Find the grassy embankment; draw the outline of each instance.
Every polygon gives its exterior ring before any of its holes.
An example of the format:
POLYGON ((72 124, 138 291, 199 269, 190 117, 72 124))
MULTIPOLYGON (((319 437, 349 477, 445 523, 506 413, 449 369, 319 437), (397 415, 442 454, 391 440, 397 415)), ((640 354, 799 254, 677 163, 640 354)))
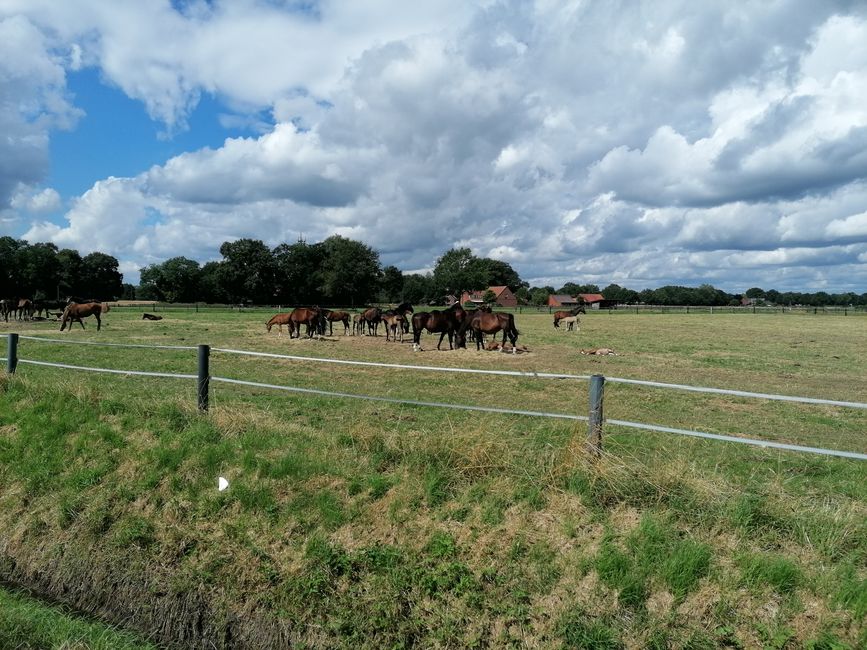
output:
MULTIPOLYGON (((192 381, 83 374, 21 365, 18 378, 0 384, 0 575, 182 646, 198 637, 222 646, 266 647, 285 639, 312 646, 511 645, 590 647, 855 647, 867 641, 867 466, 863 463, 606 427, 606 454, 597 466, 587 466, 581 452, 586 424, 291 395, 214 383, 210 415, 196 414, 192 381), (229 491, 216 492, 218 474, 232 481, 229 491)), ((90 327, 65 336, 81 339, 217 346, 402 363, 575 372, 859 401, 867 397, 867 380, 857 361, 867 354, 864 318, 808 316, 589 314, 577 335, 552 330, 548 315, 520 315, 517 322, 531 353, 516 356, 470 351, 412 353, 410 347, 362 337, 297 342, 264 333, 264 313, 170 313, 162 322, 141 322, 139 312, 113 310, 99 335, 90 327), (615 347, 621 357, 582 357, 578 348, 615 347)), ((257 359, 213 353, 212 374, 275 383, 376 395, 584 414, 586 382, 474 377, 257 359)), ((606 388, 606 417, 863 451, 867 417, 863 411, 702 395, 610 384, 606 388)), ((124 350, 21 341, 21 357, 127 369, 194 373, 195 352, 124 350)), ((56 336, 55 327, 38 323, 17 332, 56 336)))

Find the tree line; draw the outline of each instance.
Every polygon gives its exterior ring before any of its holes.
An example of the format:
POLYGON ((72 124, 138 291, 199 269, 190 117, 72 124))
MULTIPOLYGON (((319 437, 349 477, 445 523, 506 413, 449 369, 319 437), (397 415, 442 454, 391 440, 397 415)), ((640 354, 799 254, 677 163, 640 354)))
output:
MULTIPOLYGON (((118 259, 101 252, 93 252, 84 256, 74 249, 59 249, 54 243, 37 243, 33 244, 4 235, 0 240, 0 298, 25 297, 38 300, 62 300, 71 296, 102 299, 110 299, 123 296, 122 274, 118 271, 118 259)), ((132 293, 133 287, 128 284, 126 294, 132 293)))
POLYGON ((867 294, 783 292, 752 287, 743 294, 731 294, 707 284, 691 287, 670 285, 637 291, 612 284, 600 289, 598 285, 569 282, 560 287, 528 285, 507 262, 474 255, 468 247, 451 248, 438 258, 432 272, 424 274, 406 274, 393 265, 382 267, 378 252, 361 242, 336 235, 314 244, 301 240, 271 248, 260 240, 245 238, 220 245, 221 259, 203 264, 181 256, 142 268, 139 286, 124 283, 115 258, 99 251, 83 256, 73 249, 59 249, 52 243, 31 243, 5 236, 0 238, 0 297, 28 297, 39 300, 76 296, 106 300, 119 299, 236 304, 309 304, 357 306, 374 302, 426 304, 441 304, 448 294, 459 298, 463 291, 485 289, 491 286, 509 286, 522 304, 545 306, 551 294, 602 293, 606 299, 625 304, 720 306, 740 304, 744 296, 759 304, 826 306, 867 305, 867 294))

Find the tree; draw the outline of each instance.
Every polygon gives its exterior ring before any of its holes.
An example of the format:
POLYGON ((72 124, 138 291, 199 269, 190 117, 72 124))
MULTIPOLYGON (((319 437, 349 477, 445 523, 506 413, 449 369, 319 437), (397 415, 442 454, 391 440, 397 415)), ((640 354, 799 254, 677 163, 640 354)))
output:
POLYGON ((59 273, 59 291, 61 299, 72 296, 80 296, 83 292, 81 289, 82 258, 78 251, 73 249, 61 249, 57 254, 58 263, 60 268, 59 273))
POLYGON ((523 284, 517 272, 507 263, 499 260, 488 258, 478 258, 476 262, 483 276, 482 284, 475 288, 494 286, 508 286, 513 292, 518 290, 523 284))
POLYGON ((397 302, 401 301, 404 281, 404 277, 401 271, 393 265, 389 265, 383 269, 380 287, 382 297, 385 302, 397 302))
POLYGON ((554 288, 550 286, 540 287, 534 287, 529 290, 532 304, 539 306, 545 306, 548 302, 549 296, 555 293, 554 288))
POLYGON ((484 292, 483 299, 484 302, 489 305, 493 305, 496 301, 497 297, 493 290, 488 289, 484 292))
POLYGON ((401 297, 401 301, 409 302, 413 304, 426 304, 435 297, 435 291, 431 275, 411 274, 403 276, 403 285, 401 297))
POLYGON ((60 274, 60 265, 57 257, 58 249, 53 243, 38 243, 19 248, 17 258, 20 271, 21 294, 35 299, 56 298, 60 274))
POLYGON ((174 257, 160 264, 151 265, 143 269, 141 273, 141 289, 144 294, 156 296, 156 299, 169 302, 193 302, 199 299, 199 287, 201 270, 198 262, 182 257, 174 257))
POLYGON ((291 245, 283 243, 276 247, 273 252, 277 271, 276 282, 276 291, 278 299, 281 303, 298 305, 303 304, 313 305, 322 302, 323 296, 321 290, 320 268, 324 258, 325 252, 321 244, 311 245, 302 240, 291 245))
POLYGON ((134 300, 136 297, 136 287, 129 283, 122 283, 122 289, 121 300, 134 300))
POLYGON ((17 240, 8 236, 4 236, 0 238, 0 296, 5 297, 18 297, 21 290, 21 270, 17 262, 18 252, 21 248, 28 244, 22 240, 17 240))
POLYGON ((765 291, 758 287, 754 287, 747 290, 744 295, 748 298, 753 299, 760 299, 765 297, 765 291))
POLYGON ((599 293, 600 291, 598 285, 592 284, 588 284, 582 285, 571 282, 567 282, 564 286, 557 290, 556 293, 574 296, 584 293, 599 293))
POLYGON ((118 260, 112 256, 99 252, 93 252, 82 258, 81 269, 80 287, 83 298, 94 298, 102 300, 111 300, 121 295, 122 291, 122 275, 118 270, 118 260))
POLYGON ((482 266, 469 248, 452 248, 437 260, 433 273, 433 281, 435 289, 440 295, 452 294, 458 297, 465 291, 475 290, 485 286, 486 277, 482 266))
MULTIPOLYGON (((200 272, 199 298, 207 303, 216 304, 224 303, 228 302, 228 298, 220 283, 220 268, 221 262, 211 261, 203 265, 200 272)), ((151 299, 147 297, 145 299, 151 299)))
POLYGON ((379 285, 381 272, 378 253, 361 242, 335 235, 321 242, 324 256, 320 271, 321 290, 332 304, 356 305, 365 303, 373 299, 379 285))
POLYGON ((219 267, 218 278, 221 289, 233 303, 251 302, 257 304, 268 304, 273 302, 276 267, 275 259, 270 249, 260 240, 246 238, 231 242, 224 242, 219 249, 223 259, 219 267))

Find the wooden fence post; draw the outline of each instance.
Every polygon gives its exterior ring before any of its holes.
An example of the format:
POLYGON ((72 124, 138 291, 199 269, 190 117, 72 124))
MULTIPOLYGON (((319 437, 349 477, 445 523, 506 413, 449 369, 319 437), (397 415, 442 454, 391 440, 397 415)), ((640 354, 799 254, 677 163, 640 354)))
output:
POLYGON ((604 387, 604 376, 600 375, 592 375, 590 379, 589 396, 589 422, 587 443, 586 447, 589 455, 595 459, 601 455, 602 443, 603 405, 604 387))
POLYGON ((210 377, 209 370, 209 357, 210 349, 209 345, 202 344, 198 346, 198 378, 197 382, 198 408, 201 411, 207 411, 209 404, 209 381, 210 377))
POLYGON ((9 333, 7 339, 7 373, 10 375, 14 374, 18 362, 17 353, 18 340, 19 336, 17 333, 9 333))

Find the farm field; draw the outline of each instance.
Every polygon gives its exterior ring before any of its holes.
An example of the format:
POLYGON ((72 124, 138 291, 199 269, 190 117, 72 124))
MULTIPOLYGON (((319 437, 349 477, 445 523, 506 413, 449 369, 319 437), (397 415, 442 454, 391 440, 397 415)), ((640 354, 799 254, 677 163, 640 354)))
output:
MULTIPOLYGON (((856 648, 867 643, 867 463, 606 426, 603 458, 593 465, 583 455, 587 423, 295 394, 212 382, 210 413, 195 411, 195 381, 89 373, 21 364, 15 378, 0 378, 0 577, 139 631, 168 645, 266 648, 288 642, 301 647, 768 647, 856 648), (230 480, 229 490, 217 492, 217 476, 230 480)), ((321 340, 292 340, 264 330, 270 312, 164 312, 162 322, 142 322, 140 310, 112 309, 98 334, 93 322, 61 335, 55 323, 0 323, 0 332, 87 341, 214 347, 389 363, 587 374, 860 402, 867 401, 867 317, 788 314, 587 314, 578 333, 555 330, 547 313, 515 316, 527 354, 436 350, 436 337, 423 335, 423 352, 380 338, 331 336, 321 340), (580 348, 613 347, 618 356, 588 357, 580 348)), ((464 375, 253 357, 213 351, 211 375, 261 382, 383 397, 587 415, 587 381, 464 375)), ((606 418, 860 452, 867 452, 867 411, 836 406, 806 405, 608 383, 604 392, 606 418)), ((67 345, 21 339, 21 358, 109 368, 195 374, 196 351, 67 345)))

